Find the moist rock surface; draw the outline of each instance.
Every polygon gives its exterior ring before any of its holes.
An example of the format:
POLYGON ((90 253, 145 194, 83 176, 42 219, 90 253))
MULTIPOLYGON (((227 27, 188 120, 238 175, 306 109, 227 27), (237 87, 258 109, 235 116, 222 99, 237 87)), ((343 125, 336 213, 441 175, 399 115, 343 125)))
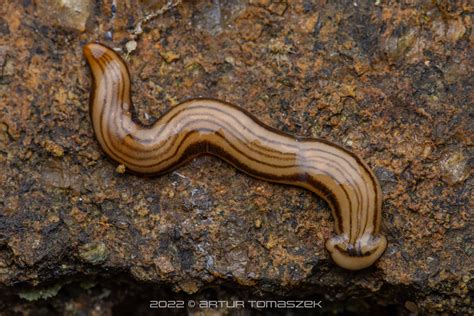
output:
POLYGON ((62 314, 66 311, 115 313, 148 311, 150 298, 236 299, 305 297, 320 300, 327 313, 347 311, 378 312, 394 309, 400 313, 473 313, 471 300, 473 263, 472 201, 473 189, 473 5, 468 1, 427 1, 399 3, 380 1, 263 1, 174 1, 162 10, 168 1, 75 1, 73 8, 65 1, 5 1, 0 8, 0 311, 8 315, 20 310, 62 314), (165 176, 146 178, 117 172, 115 165, 105 157, 94 137, 88 115, 88 98, 91 81, 81 50, 90 41, 99 41, 116 49, 127 60, 133 79, 133 98, 141 121, 149 123, 181 101, 196 97, 212 97, 240 105, 268 125, 294 135, 324 138, 349 148, 366 160, 380 179, 384 195, 382 230, 389 242, 386 252, 373 267, 356 273, 345 271, 331 262, 323 243, 334 231, 329 207, 319 198, 302 189, 273 184, 250 178, 214 157, 201 157, 165 176))

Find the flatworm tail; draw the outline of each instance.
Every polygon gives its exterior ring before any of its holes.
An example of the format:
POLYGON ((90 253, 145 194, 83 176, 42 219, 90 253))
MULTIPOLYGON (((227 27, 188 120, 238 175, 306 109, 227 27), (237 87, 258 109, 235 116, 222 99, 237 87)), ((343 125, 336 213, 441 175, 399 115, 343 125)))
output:
POLYGON ((143 174, 161 174, 175 169, 197 155, 210 154, 219 157, 244 172, 259 179, 303 187, 321 196, 330 205, 335 221, 335 236, 326 241, 325 245, 334 261, 343 268, 356 270, 368 267, 382 255, 386 247, 386 238, 379 234, 381 215, 382 194, 378 181, 366 163, 353 153, 337 145, 321 139, 294 137, 265 125, 240 107, 221 101, 209 99, 196 99, 184 102, 172 108, 151 125, 144 125, 136 117, 130 94, 130 76, 125 62, 112 50, 100 44, 93 43, 84 46, 84 54, 91 70, 93 81, 93 87, 90 99, 90 115, 97 139, 106 154, 132 172, 143 174))

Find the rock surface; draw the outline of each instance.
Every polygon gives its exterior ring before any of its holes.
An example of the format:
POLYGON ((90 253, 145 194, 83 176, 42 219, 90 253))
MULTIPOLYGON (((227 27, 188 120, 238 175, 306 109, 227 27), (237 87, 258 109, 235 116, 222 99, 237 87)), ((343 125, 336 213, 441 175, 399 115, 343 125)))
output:
POLYGON ((143 24, 141 32, 134 32, 139 21, 161 8, 167 1, 126 1, 76 2, 86 5, 79 21, 68 20, 71 12, 54 5, 65 1, 5 1, 0 10, 0 314, 22 311, 51 313, 82 312, 102 314, 133 312, 147 314, 150 298, 203 298, 228 299, 258 297, 307 297, 323 301, 324 312, 374 312, 472 314, 473 230, 472 226, 473 186, 473 7, 470 1, 386 3, 382 1, 287 1, 175 1, 175 6, 143 24), (384 189, 383 230, 390 245, 381 259, 371 268, 354 274, 336 267, 330 260, 322 242, 333 232, 333 222, 325 202, 301 189, 272 184, 247 177, 220 160, 204 156, 170 174, 149 179, 122 173, 107 159, 96 143, 88 116, 89 74, 81 53, 83 44, 96 40, 118 49, 128 61, 134 82, 134 97, 141 121, 150 122, 178 102, 203 95, 239 104, 269 125, 292 134, 324 138, 351 148, 373 167, 384 189))
POLYGON ((55 27, 76 30, 81 32, 85 31, 87 22, 92 12, 93 4, 92 0, 44 0, 40 1, 37 1, 37 7, 38 21, 43 24, 50 25, 55 27))

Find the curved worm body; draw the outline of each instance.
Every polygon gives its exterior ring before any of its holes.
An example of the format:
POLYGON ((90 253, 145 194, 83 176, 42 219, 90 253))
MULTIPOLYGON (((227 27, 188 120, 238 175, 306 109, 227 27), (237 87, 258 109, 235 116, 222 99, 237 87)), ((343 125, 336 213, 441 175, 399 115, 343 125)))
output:
POLYGON ((93 77, 93 87, 90 98, 90 115, 97 140, 108 156, 131 171, 142 174, 160 174, 171 171, 199 154, 210 154, 219 157, 251 176, 269 181, 299 186, 314 192, 327 201, 334 215, 336 235, 326 241, 325 245, 334 261, 343 268, 356 270, 371 266, 382 254, 386 247, 386 238, 379 234, 381 215, 382 194, 378 181, 368 166, 358 156, 339 146, 321 139, 293 137, 265 125, 241 108, 221 101, 208 99, 194 99, 175 106, 151 125, 144 125, 137 120, 130 96, 130 76, 125 62, 112 50, 102 45, 93 43, 84 46, 84 53, 93 77))

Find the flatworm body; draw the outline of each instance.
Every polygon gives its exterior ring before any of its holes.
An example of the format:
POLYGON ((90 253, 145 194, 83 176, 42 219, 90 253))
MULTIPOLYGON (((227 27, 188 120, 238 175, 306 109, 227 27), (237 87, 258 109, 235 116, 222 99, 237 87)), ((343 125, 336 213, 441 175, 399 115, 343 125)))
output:
POLYGON ((265 125, 242 108, 225 102, 211 99, 194 99, 175 106, 152 124, 144 125, 137 119, 131 99, 131 83, 127 66, 116 52, 100 44, 93 43, 84 46, 84 54, 91 70, 93 81, 90 99, 90 115, 97 140, 107 155, 134 173, 156 175, 165 173, 175 169, 198 155, 209 154, 221 158, 245 173, 260 179, 302 187, 315 193, 328 202, 335 220, 335 235, 326 241, 325 245, 333 260, 341 267, 352 270, 365 268, 373 264, 383 253, 387 243, 385 237, 379 234, 381 216, 382 194, 378 180, 365 162, 353 153, 333 143, 320 139, 291 136, 265 125))

